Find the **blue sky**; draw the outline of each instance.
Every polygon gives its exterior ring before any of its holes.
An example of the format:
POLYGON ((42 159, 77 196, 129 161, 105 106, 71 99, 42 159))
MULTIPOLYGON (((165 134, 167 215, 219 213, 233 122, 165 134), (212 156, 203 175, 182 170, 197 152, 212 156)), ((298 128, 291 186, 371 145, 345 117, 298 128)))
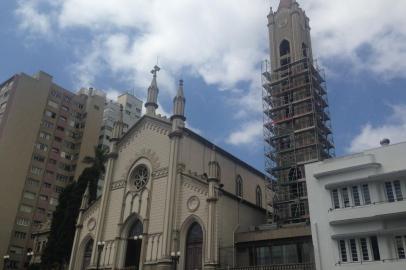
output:
MULTIPOLYGON (((162 69, 158 78, 160 90, 159 101, 162 114, 170 112, 177 82, 181 78, 185 80, 186 110, 189 126, 243 160, 262 170, 264 162, 263 155, 260 73, 261 61, 267 57, 268 50, 267 23, 266 16, 271 5, 276 9, 278 0, 239 0, 237 6, 235 1, 227 0, 154 0, 115 0, 25 0, 11 1, 0 2, 0 32, 2 39, 0 50, 0 80, 5 80, 15 73, 22 72, 30 74, 43 70, 53 75, 55 82, 72 91, 91 86, 105 91, 112 97, 121 91, 134 90, 137 96, 144 99, 151 76, 149 72, 158 60, 162 69)), ((406 8, 406 2, 402 0, 392 0, 390 5, 381 0, 334 1, 316 0, 298 1, 305 10, 311 21, 314 54, 326 71, 331 113, 337 156, 379 146, 379 139, 389 137, 392 142, 406 141, 406 18, 403 13, 406 8)))

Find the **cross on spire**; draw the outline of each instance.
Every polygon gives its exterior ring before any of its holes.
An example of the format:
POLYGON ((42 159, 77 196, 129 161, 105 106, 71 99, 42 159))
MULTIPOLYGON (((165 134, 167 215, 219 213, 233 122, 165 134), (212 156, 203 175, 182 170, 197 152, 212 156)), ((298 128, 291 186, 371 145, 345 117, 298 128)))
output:
POLYGON ((160 66, 159 68, 156 64, 153 69, 152 71, 151 69, 151 72, 155 78, 157 76, 157 72, 161 71, 160 70, 160 66))

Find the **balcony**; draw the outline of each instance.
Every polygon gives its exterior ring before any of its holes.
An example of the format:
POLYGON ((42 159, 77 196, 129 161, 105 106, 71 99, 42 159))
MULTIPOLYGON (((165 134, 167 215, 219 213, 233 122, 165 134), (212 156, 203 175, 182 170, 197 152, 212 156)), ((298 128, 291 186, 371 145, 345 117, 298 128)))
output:
POLYGON ((328 220, 331 225, 338 225, 352 223, 357 222, 361 222, 377 220, 382 220, 384 219, 402 216, 406 216, 406 201, 398 201, 394 202, 377 202, 367 205, 352 207, 329 210, 328 215, 328 220))

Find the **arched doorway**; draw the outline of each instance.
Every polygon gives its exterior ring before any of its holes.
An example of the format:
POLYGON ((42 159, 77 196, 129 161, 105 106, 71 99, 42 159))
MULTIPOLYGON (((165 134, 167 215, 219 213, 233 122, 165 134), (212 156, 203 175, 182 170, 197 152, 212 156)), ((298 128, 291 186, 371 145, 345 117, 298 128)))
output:
POLYGON ((190 227, 187 233, 186 242, 186 247, 185 266, 185 270, 202 270, 202 262, 203 240, 203 234, 201 226, 195 221, 190 227))
POLYGON ((128 234, 126 252, 125 263, 125 267, 131 267, 131 269, 138 269, 139 267, 142 242, 140 238, 143 232, 143 226, 141 222, 137 219, 131 226, 128 234))
POLYGON ((89 239, 88 242, 87 242, 84 250, 83 259, 81 270, 86 270, 87 268, 90 264, 91 257, 93 248, 93 243, 94 243, 93 239, 89 239))

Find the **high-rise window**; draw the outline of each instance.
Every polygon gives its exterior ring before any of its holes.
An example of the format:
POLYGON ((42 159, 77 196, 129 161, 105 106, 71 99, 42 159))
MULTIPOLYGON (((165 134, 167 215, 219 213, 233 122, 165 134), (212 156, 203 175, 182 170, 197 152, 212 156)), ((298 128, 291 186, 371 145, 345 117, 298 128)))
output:
POLYGON ((22 226, 29 226, 30 224, 30 220, 25 218, 19 218, 16 220, 16 224, 22 226))
POLYGON ((362 254, 362 258, 364 261, 368 261, 369 259, 369 255, 367 239, 365 238, 361 238, 360 241, 361 248, 362 254))
POLYGON ((378 240, 376 236, 371 236, 370 238, 372 253, 374 262, 380 260, 380 253, 379 249, 378 240))
POLYGON ((401 189, 401 185, 399 180, 397 180, 393 182, 394 190, 395 188, 395 193, 397 201, 402 201, 403 199, 402 191, 401 189))
POLYGON ((40 181, 30 178, 28 178, 26 182, 28 185, 35 186, 35 187, 39 186, 40 181))
POLYGON ((26 191, 23 193, 23 197, 26 199, 34 200, 36 198, 36 194, 31 192, 26 191))
POLYGON ((362 187, 362 194, 365 206, 366 205, 371 204, 371 200, 369 191, 369 187, 368 184, 363 184, 362 187))
POLYGON ((392 188, 392 183, 390 182, 385 182, 385 188, 387 199, 390 202, 394 202, 394 196, 392 188))
POLYGON ((25 205, 21 205, 20 207, 20 211, 23 212, 27 213, 31 213, 33 209, 31 206, 25 205))
POLYGON ((371 261, 380 261, 380 255, 378 241, 376 236, 369 236, 371 237, 366 237, 347 239, 338 240, 339 254, 342 262, 348 262, 371 261))
POLYGON ((48 106, 49 106, 55 109, 58 109, 59 105, 55 102, 50 100, 48 102, 48 106))
POLYGON ((15 231, 14 233, 14 237, 18 239, 24 239, 26 238, 26 234, 25 232, 15 231))
POLYGON ((37 143, 36 146, 37 149, 39 150, 46 151, 48 150, 48 146, 45 144, 41 143, 37 143))
POLYGON ((37 154, 34 154, 33 156, 33 160, 40 162, 44 162, 45 161, 45 157, 37 154))
POLYGON ((356 240, 354 239, 350 239, 349 242, 350 243, 351 257, 353 262, 357 262, 358 260, 358 253, 357 249, 356 240))
POLYGON ((339 199, 338 191, 339 190, 335 189, 331 191, 332 196, 333 208, 336 209, 340 208, 340 204, 339 199))
POLYGON ((346 207, 350 207, 350 201, 348 191, 348 190, 346 187, 341 189, 343 202, 343 206, 346 207))
POLYGON ((33 175, 37 175, 38 176, 42 174, 42 169, 37 167, 32 166, 30 171, 33 175))
POLYGON ((361 202, 360 203, 360 198, 359 193, 358 186, 353 186, 352 189, 352 194, 355 207, 356 206, 360 206, 361 202))
POLYGON ((51 136, 51 135, 45 132, 41 132, 40 131, 39 136, 41 139, 50 140, 51 136))
POLYGON ((397 254, 399 259, 406 259, 405 251, 406 247, 406 236, 396 236, 395 239, 395 243, 397 254))
POLYGON ((343 262, 347 262, 348 261, 347 257, 347 253, 345 240, 339 240, 339 245, 341 261, 343 262))
POLYGON ((55 118, 56 117, 56 113, 53 112, 48 110, 45 110, 45 114, 44 112, 45 116, 52 118, 55 118))
POLYGON ((401 184, 399 180, 396 180, 392 182, 390 181, 385 182, 385 189, 387 200, 390 202, 398 201, 402 201, 403 200, 403 196, 401 188, 401 184))

